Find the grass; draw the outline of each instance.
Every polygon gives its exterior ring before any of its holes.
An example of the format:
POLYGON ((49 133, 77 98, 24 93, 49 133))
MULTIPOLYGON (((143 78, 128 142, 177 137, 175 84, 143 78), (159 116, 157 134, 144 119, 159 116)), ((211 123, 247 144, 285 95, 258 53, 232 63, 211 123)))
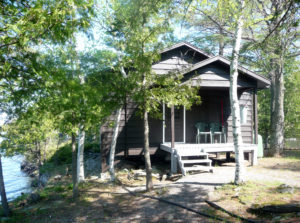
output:
MULTIPOLYGON (((250 181, 240 185, 228 184, 221 187, 216 190, 214 196, 217 200, 215 202, 226 209, 246 218, 261 218, 265 220, 275 217, 266 215, 262 216, 258 216, 255 214, 250 212, 249 210, 254 209, 268 205, 276 205, 289 204, 297 202, 300 202, 295 198, 300 197, 300 188, 295 188, 294 193, 281 193, 278 189, 282 183, 278 182, 254 181, 250 181)), ((277 215, 281 218, 286 217, 283 215, 277 215)))

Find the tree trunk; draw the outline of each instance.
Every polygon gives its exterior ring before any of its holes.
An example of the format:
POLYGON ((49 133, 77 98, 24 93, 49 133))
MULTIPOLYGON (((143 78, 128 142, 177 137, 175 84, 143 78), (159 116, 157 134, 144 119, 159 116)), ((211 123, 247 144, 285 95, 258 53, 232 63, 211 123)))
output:
POLYGON ((220 34, 219 41, 219 56, 223 56, 224 54, 224 46, 225 48, 224 41, 224 34, 222 28, 220 28, 219 31, 219 36, 220 34))
POLYGON ((283 73, 283 69, 282 60, 279 59, 277 60, 272 59, 272 64, 273 70, 271 73, 271 106, 270 139, 270 147, 267 155, 272 156, 280 156, 280 154, 283 150, 284 146, 284 90, 283 73))
MULTIPOLYGON (((238 60, 242 34, 243 24, 242 11, 238 19, 237 24, 235 35, 235 40, 233 49, 232 54, 232 59, 230 67, 230 101, 232 114, 233 128, 233 134, 235 153, 236 170, 235 171, 235 181, 234 179, 235 184, 241 184, 244 180, 245 174, 244 159, 244 155, 242 145, 243 144, 241 132, 240 119, 240 110, 238 96, 237 91, 238 69, 238 60)), ((241 3, 241 10, 244 6, 244 2, 245 1, 241 0, 240 5, 241 3)))
POLYGON ((99 153, 100 167, 99 171, 100 173, 100 179, 102 176, 102 144, 101 146, 102 140, 101 135, 102 131, 101 133, 101 127, 102 127, 100 124, 99 131, 99 153))
POLYGON ((148 117, 148 113, 145 109, 144 111, 144 156, 145 160, 146 178, 146 189, 147 191, 151 191, 153 189, 152 174, 151 161, 150 157, 149 144, 149 130, 148 117))
POLYGON ((79 136, 78 143, 77 160, 77 181, 80 182, 84 181, 85 180, 84 169, 84 146, 85 136, 85 132, 82 125, 81 127, 80 125, 79 136))
POLYGON ((74 133, 72 133, 72 173, 73 189, 73 198, 76 198, 78 195, 78 189, 77 172, 77 166, 76 164, 77 162, 76 157, 77 159, 76 152, 76 137, 74 133))
POLYGON ((118 136, 119 132, 119 128, 121 116, 122 108, 121 108, 117 110, 115 126, 114 127, 113 135, 111 145, 109 161, 109 169, 111 180, 112 181, 116 180, 115 179, 114 162, 116 146, 118 136))
POLYGON ((1 155, 0 153, 0 186, 1 200, 2 206, 4 213, 5 216, 9 216, 11 212, 8 204, 6 195, 4 182, 2 166, 1 155))

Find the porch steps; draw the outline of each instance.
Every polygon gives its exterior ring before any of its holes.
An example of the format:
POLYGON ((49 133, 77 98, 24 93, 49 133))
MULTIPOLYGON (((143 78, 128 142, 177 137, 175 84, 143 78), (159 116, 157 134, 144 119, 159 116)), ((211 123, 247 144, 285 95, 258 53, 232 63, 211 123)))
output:
POLYGON ((175 151, 179 166, 183 175, 186 175, 187 172, 194 171, 207 171, 212 172, 213 170, 211 165, 212 161, 208 158, 209 154, 208 153, 197 150, 175 150, 175 151), (199 165, 201 164, 207 164, 205 165, 199 165))
POLYGON ((190 160, 184 160, 180 161, 184 164, 186 164, 186 163, 188 164, 193 163, 191 164, 195 163, 193 164, 198 163, 209 163, 213 162, 209 159, 192 159, 190 160))

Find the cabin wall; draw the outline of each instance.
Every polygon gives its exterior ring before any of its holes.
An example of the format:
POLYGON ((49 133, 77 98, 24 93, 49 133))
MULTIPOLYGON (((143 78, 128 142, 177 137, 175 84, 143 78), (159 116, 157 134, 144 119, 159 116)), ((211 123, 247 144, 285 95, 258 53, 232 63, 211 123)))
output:
MULTIPOLYGON (((120 125, 119 130, 119 135, 117 140, 116 153, 118 155, 142 155, 142 151, 144 143, 144 136, 143 121, 140 114, 139 115, 137 106, 133 102, 128 100, 126 104, 122 109, 120 125)), ((149 117, 149 137, 151 154, 155 153, 159 146, 162 141, 162 120, 156 119, 149 117)), ((113 127, 110 127, 110 123, 114 123, 115 117, 115 112, 110 117, 108 122, 102 126, 101 130, 102 144, 101 143, 104 158, 108 156, 111 144, 113 132, 113 127)))
MULTIPOLYGON (((217 90, 208 90, 202 89, 199 93, 202 101, 201 105, 193 105, 191 109, 186 111, 186 143, 195 143, 196 131, 195 124, 198 122, 204 122, 209 123, 211 122, 222 123, 221 104, 223 102, 223 121, 228 130, 227 137, 227 142, 233 142, 232 127, 232 118, 229 97, 229 89, 217 90)), ((133 102, 128 101, 122 110, 121 119, 117 144, 116 153, 120 155, 142 155, 143 144, 144 140, 143 129, 143 121, 136 106, 133 102)), ((241 106, 247 106, 247 123, 241 125, 242 135, 244 143, 253 143, 253 95, 252 90, 239 90, 239 102, 241 106)), ((152 153, 155 153, 159 146, 163 141, 162 119, 149 118, 149 130, 150 146, 152 153)), ((113 133, 113 128, 107 124, 102 127, 102 149, 104 156, 108 156, 113 133)), ((183 142, 183 109, 179 108, 175 114, 175 137, 177 142, 183 142)), ((170 109, 166 108, 165 125, 165 141, 170 141, 170 109)), ((111 122, 113 122, 115 117, 114 113, 110 118, 111 122)))
MULTIPOLYGON (((247 110, 247 121, 245 124, 241 124, 242 136, 244 144, 245 143, 253 143, 253 94, 252 90, 242 90, 244 91, 239 91, 239 99, 240 109, 242 105, 243 106, 246 106, 247 110)), ((232 118, 231 111, 227 121, 228 129, 228 142, 233 142, 233 139, 232 118)), ((230 112, 230 108, 229 106, 229 110, 230 112)))

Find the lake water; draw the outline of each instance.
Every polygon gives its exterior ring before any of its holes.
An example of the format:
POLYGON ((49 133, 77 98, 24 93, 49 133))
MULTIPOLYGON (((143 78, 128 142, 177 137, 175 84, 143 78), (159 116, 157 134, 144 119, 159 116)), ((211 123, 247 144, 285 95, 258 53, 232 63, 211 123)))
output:
POLYGON ((30 192, 30 177, 29 177, 24 173, 20 170, 20 165, 23 159, 22 156, 16 156, 11 158, 3 157, 2 155, 2 163, 4 179, 5 187, 8 201, 9 200, 11 200, 21 195, 21 192, 30 192))

